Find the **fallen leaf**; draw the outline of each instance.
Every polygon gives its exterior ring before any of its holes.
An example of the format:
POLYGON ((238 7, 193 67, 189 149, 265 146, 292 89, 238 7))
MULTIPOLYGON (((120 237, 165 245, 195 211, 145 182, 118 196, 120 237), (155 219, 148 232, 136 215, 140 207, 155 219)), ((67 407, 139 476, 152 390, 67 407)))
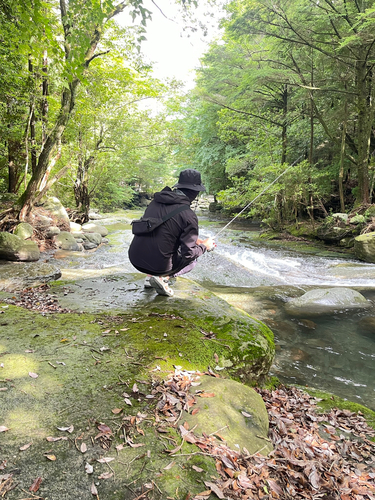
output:
POLYGON ((38 374, 31 372, 28 373, 28 374, 30 377, 35 379, 38 378, 38 374))
POLYGON ((136 448, 141 447, 145 445, 144 443, 133 443, 128 441, 128 443, 132 448, 136 448))
POLYGON ((169 470, 174 466, 176 462, 174 461, 172 461, 172 462, 167 465, 167 466, 162 469, 164 470, 169 470))
POLYGON ((145 488, 149 489, 153 489, 153 484, 151 483, 146 483, 144 484, 145 488))
POLYGON ((113 475, 113 473, 111 472, 108 472, 104 473, 99 476, 98 475, 98 479, 108 479, 112 477, 113 475))
POLYGON ((200 410, 198 407, 194 409, 193 409, 191 413, 192 415, 196 415, 200 410))
POLYGON ((86 463, 85 466, 85 472, 88 474, 92 474, 93 472, 93 466, 88 463, 86 463))
POLYGON ((215 394, 213 393, 202 393, 197 395, 203 398, 208 398, 215 397, 215 394))
POLYGON ((201 468, 194 465, 191 467, 197 472, 204 472, 204 469, 201 468))
POLYGON ((112 457, 104 457, 100 459, 97 459, 97 462, 102 463, 108 463, 116 459, 112 457))
POLYGON ((244 411, 241 411, 242 415, 246 417, 251 418, 252 416, 252 415, 244 411))
POLYGON ((28 449, 32 444, 32 442, 29 443, 24 445, 19 448, 19 451, 24 451, 28 449))
POLYGON ((91 486, 90 490, 92 494, 92 495, 96 496, 98 495, 98 491, 94 483, 94 481, 91 486))
POLYGON ((225 499, 225 497, 222 491, 220 490, 218 486, 211 482, 205 481, 204 483, 212 492, 216 494, 216 496, 220 499, 225 499))
POLYGON ((132 406, 132 401, 131 403, 130 399, 126 398, 124 400, 127 405, 132 406))
POLYGON ((105 424, 102 424, 98 425, 98 428, 102 433, 107 434, 112 434, 112 432, 110 428, 106 425, 105 424))
POLYGON ((74 427, 75 426, 71 425, 68 427, 57 427, 57 429, 61 431, 65 431, 69 433, 72 433, 74 431, 74 427))
POLYGON ((123 408, 116 408, 111 410, 113 414, 117 414, 121 413, 122 409, 123 408))
POLYGON ((62 440, 68 440, 68 438, 66 437, 48 437, 45 439, 49 442, 56 442, 62 440))
POLYGON ((217 354, 215 352, 214 354, 214 358, 216 363, 220 362, 219 361, 219 358, 217 354))
POLYGON ((87 450, 87 445, 84 443, 82 443, 80 447, 80 451, 83 453, 85 453, 87 450))
POLYGON ((32 349, 28 349, 24 351, 26 352, 24 353, 33 353, 36 351, 32 349))
POLYGON ((136 393, 140 391, 139 390, 136 383, 134 383, 132 390, 135 394, 136 393))
POLYGON ((121 445, 118 445, 115 447, 117 451, 121 451, 124 447, 124 444, 119 444, 121 445))
POLYGON ((2 387, 1 389, 0 387, 0 391, 6 391, 9 389, 6 387, 2 387))
POLYGON ((9 430, 10 429, 4 426, 0 426, 0 432, 4 432, 9 430))
POLYGON ((36 478, 31 486, 30 485, 29 491, 35 493, 38 491, 42 481, 42 479, 43 478, 40 477, 36 478))
POLYGON ((56 456, 52 454, 47 454, 43 455, 49 460, 52 461, 56 461, 56 456))

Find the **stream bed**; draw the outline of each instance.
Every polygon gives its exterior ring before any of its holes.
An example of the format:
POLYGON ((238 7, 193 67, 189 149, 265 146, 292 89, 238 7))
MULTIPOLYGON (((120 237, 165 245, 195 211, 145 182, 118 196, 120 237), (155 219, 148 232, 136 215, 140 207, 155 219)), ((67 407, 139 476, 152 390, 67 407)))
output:
MULTIPOLYGON (((259 228, 252 224, 235 223, 223 232, 217 240, 218 245, 214 252, 207 253, 199 259, 199 264, 188 276, 234 305, 266 323, 275 334, 276 356, 271 372, 283 382, 311 386, 365 405, 375 411, 375 269, 375 265, 362 263, 346 253, 337 253, 326 247, 297 242, 263 241, 259 238, 259 228), (326 316, 295 318, 288 315, 283 306, 289 300, 317 287, 353 287, 374 304, 364 312, 349 311, 326 316)), ((83 277, 100 271, 104 274, 111 273, 135 272, 127 257, 127 250, 132 237, 128 219, 119 217, 100 221, 109 231, 109 245, 102 246, 96 252, 72 253, 57 252, 50 262, 58 265, 63 270, 63 279, 83 277)), ((214 236, 225 223, 201 218, 201 237, 214 236)))

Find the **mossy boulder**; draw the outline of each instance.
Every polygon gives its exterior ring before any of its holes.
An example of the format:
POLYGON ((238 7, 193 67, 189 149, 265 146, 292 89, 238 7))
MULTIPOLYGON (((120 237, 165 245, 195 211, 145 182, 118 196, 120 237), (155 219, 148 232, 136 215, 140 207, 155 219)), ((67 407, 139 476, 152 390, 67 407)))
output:
POLYGON ((17 261, 25 261, 30 262, 37 261, 40 256, 40 252, 38 247, 36 243, 30 240, 25 240, 16 235, 10 233, 4 232, 0 232, 0 260, 17 261))
MULTIPOLYGON (((135 293, 137 300, 126 313, 118 307, 118 301, 124 305, 123 290, 134 288, 138 281, 130 276, 103 279, 102 285, 113 286, 102 291, 111 307, 95 294, 98 280, 56 284, 53 290, 54 295, 64 298, 76 308, 82 308, 81 297, 93 312, 45 315, 3 304, 0 325, 0 338, 2 405, 0 425, 8 429, 1 434, 0 455, 8 464, 3 473, 17 469, 17 486, 27 491, 38 476, 43 479, 37 495, 51 498, 88 500, 92 498, 91 487, 94 482, 100 497, 110 500, 132 500, 144 492, 147 484, 154 482, 161 498, 174 497, 177 490, 180 498, 196 495, 205 489, 203 481, 210 481, 216 474, 215 461, 207 456, 197 455, 195 445, 184 442, 181 450, 171 456, 164 452, 181 444, 181 436, 167 421, 162 433, 158 432, 161 422, 154 416, 159 393, 152 393, 154 385, 172 372, 177 364, 202 372, 211 370, 229 376, 237 367, 233 365, 220 371, 227 360, 242 352, 243 360, 239 359, 240 373, 246 371, 241 362, 247 359, 251 368, 256 366, 249 357, 250 349, 244 346, 245 340, 258 348, 262 342, 257 336, 267 334, 272 352, 272 333, 259 322, 254 322, 245 314, 232 308, 226 308, 224 302, 188 281, 175 294, 180 296, 176 301, 142 292, 135 293), (95 311, 98 298, 107 314, 95 311), (186 309, 198 309, 189 318, 186 309), (205 321, 204 312, 211 311, 212 316, 205 321), (91 296, 87 291, 91 284, 91 296)), ((231 403, 231 408, 249 431, 255 422, 254 432, 266 432, 267 420, 259 421, 265 410, 252 390, 244 389, 244 393, 231 403), (241 411, 253 416, 247 418, 241 411)), ((222 399, 233 395, 233 387, 220 380, 222 399)), ((247 437, 241 442, 242 434, 233 440, 242 448, 251 446, 247 437)), ((20 497, 18 489, 7 493, 8 500, 16 500, 20 497)))
POLYGON ((108 235, 108 231, 106 227, 102 225, 98 224, 90 223, 86 223, 82 225, 82 231, 85 233, 97 233, 101 234, 102 238, 108 235))
POLYGON ((16 226, 15 231, 14 229, 14 234, 24 240, 28 239, 32 236, 34 231, 32 226, 28 223, 22 222, 16 226))
POLYGON ((58 222, 69 228, 70 222, 68 214, 65 208, 59 199, 51 196, 46 196, 48 197, 43 198, 41 205, 44 209, 52 215, 55 220, 56 218, 58 222))
POLYGON ((71 251, 80 251, 81 248, 79 246, 76 241, 75 237, 69 232, 65 231, 62 231, 54 237, 55 245, 56 243, 57 248, 64 250, 71 251))
POLYGON ((333 288, 329 289, 320 289, 310 290, 300 297, 292 299, 286 303, 285 308, 286 312, 293 316, 316 316, 326 314, 331 314, 348 310, 365 309, 372 307, 372 302, 368 301, 363 295, 353 289, 345 288, 333 288))
POLYGON ((375 232, 370 232, 356 237, 354 241, 354 253, 357 258, 361 260, 366 262, 375 263, 375 232))
MULTIPOLYGON (((178 279, 174 287, 175 295, 171 298, 156 295, 154 290, 145 291, 143 287, 144 276, 138 273, 131 274, 117 275, 111 280, 108 276, 76 281, 69 285, 72 293, 66 294, 64 287, 54 286, 54 293, 58 295, 61 305, 74 310, 91 312, 104 310, 124 311, 124 304, 128 304, 134 313, 149 314, 180 318, 177 328, 170 339, 163 338, 162 334, 151 331, 147 337, 147 344, 150 351, 161 352, 162 360, 158 363, 162 368, 171 369, 175 363, 187 369, 198 369, 205 370, 209 366, 218 367, 223 375, 237 378, 245 382, 259 381, 267 375, 273 361, 275 352, 272 331, 264 324, 241 310, 231 306, 211 292, 186 278, 178 279), (167 341, 179 346, 179 350, 168 351, 167 341), (214 354, 219 358, 216 362, 214 354)), ((140 343, 139 348, 143 347, 144 339, 136 333, 133 342, 140 343)))
POLYGON ((253 389, 235 381, 218 378, 203 376, 200 380, 200 386, 190 387, 190 393, 194 395, 199 391, 203 391, 203 395, 213 396, 208 398, 199 397, 199 392, 196 398, 197 403, 194 408, 200 410, 194 414, 187 414, 183 417, 183 421, 188 423, 190 429, 194 428, 197 435, 218 433, 230 449, 241 451, 244 446, 250 454, 259 453, 267 455, 273 448, 268 439, 268 414, 261 396, 253 389))

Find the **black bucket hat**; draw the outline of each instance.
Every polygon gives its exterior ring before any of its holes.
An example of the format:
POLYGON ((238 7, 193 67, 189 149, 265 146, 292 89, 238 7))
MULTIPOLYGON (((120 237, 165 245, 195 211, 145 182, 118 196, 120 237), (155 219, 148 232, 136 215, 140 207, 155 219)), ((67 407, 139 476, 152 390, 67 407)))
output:
POLYGON ((204 186, 201 182, 201 174, 197 170, 191 169, 187 169, 180 172, 179 177, 178 183, 173 186, 175 188, 182 188, 189 189, 195 191, 204 191, 206 190, 204 186))

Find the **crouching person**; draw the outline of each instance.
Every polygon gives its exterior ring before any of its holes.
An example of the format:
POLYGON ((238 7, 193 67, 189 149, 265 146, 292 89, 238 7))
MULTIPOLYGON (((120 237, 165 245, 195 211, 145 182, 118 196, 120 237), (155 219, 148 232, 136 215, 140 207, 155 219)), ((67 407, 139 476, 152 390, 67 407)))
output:
POLYGON ((155 193, 153 200, 147 208, 142 218, 164 219, 164 222, 148 233, 135 234, 128 252, 130 261, 137 270, 148 275, 145 280, 145 287, 153 287, 159 295, 172 296, 174 293, 169 284, 169 278, 182 275, 192 270, 197 263, 197 259, 207 251, 213 250, 215 244, 212 237, 201 241, 198 237, 198 220, 196 214, 191 210, 190 205, 200 192, 206 190, 201 181, 201 175, 197 170, 187 169, 180 173, 178 183, 173 186, 173 190, 167 185, 161 192, 155 193))

